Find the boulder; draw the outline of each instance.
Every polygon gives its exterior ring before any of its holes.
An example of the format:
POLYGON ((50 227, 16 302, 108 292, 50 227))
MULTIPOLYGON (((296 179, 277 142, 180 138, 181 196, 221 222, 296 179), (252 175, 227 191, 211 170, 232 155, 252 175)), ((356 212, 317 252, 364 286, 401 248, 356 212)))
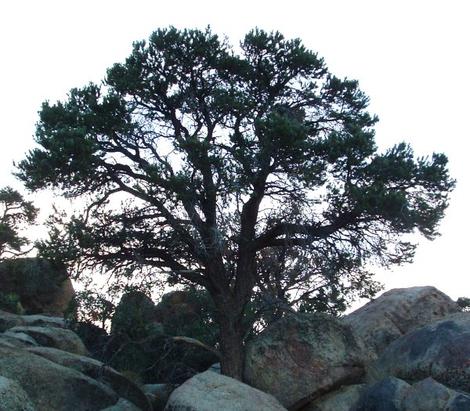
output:
POLYGON ((171 394, 174 390, 175 386, 171 384, 147 384, 143 386, 143 390, 149 399, 152 405, 154 411, 163 411, 166 405, 171 394))
POLYGON ((24 347, 31 346, 37 346, 39 345, 35 339, 29 335, 25 333, 19 332, 15 332, 8 330, 1 335, 2 338, 6 338, 4 337, 10 338, 10 343, 12 338, 13 338, 22 342, 20 346, 24 347))
POLYGON ((36 315, 25 315, 21 316, 22 321, 22 325, 29 326, 39 326, 43 327, 62 328, 67 328, 65 320, 63 317, 49 316, 51 315, 34 314, 36 315))
POLYGON ((33 345, 38 345, 33 338, 21 333, 8 335, 8 331, 7 333, 0 334, 0 346, 8 347, 13 348, 22 348, 29 347, 33 345), (32 344, 34 340, 35 344, 32 344))
POLYGON ((33 257, 34 258, 19 258, 3 260, 0 264, 0 289, 2 292, 13 293, 19 296, 20 302, 25 311, 30 314, 43 313, 47 313, 61 315, 66 311, 75 293, 71 282, 64 268, 59 268, 47 260, 33 257))
POLYGON ((364 367, 363 348, 348 326, 330 316, 323 314, 304 314, 290 315, 274 323, 258 336, 247 344, 244 376, 247 383, 265 392, 272 394, 287 408, 295 410, 329 392, 336 390, 341 386, 361 383, 364 375, 364 367))
POLYGON ((435 288, 429 287, 415 287, 390 290, 374 300, 345 317, 344 322, 352 327, 354 331, 365 343, 374 355, 380 354, 392 341, 413 330, 429 323, 442 319, 448 315, 459 311, 457 304, 446 295, 435 288))
POLYGON ((355 404, 351 404, 351 410, 356 411, 402 411, 402 401, 410 386, 408 383, 397 378, 392 377, 388 377, 364 389, 360 397, 355 404))
POLYGON ((167 411, 218 411, 222 410, 227 411, 286 411, 286 409, 272 396, 233 379, 207 370, 206 372, 198 374, 173 391, 164 410, 167 411))
POLYGON ((415 382, 430 377, 451 388, 470 392, 470 313, 461 313, 450 316, 445 319, 425 326, 409 333, 396 340, 388 346, 377 361, 371 366, 370 374, 372 378, 377 379, 392 375, 410 382, 415 382))
POLYGON ((25 323, 24 322, 21 315, 19 315, 0 310, 0 332, 3 332, 7 330, 16 326, 22 325, 25 323))
POLYGON ((33 404, 26 393, 19 384, 12 380, 4 377, 0 376, 0 411, 36 411, 33 404))
POLYGON ((401 405, 401 410, 406 411, 459 411, 470 410, 470 396, 455 391, 437 382, 430 377, 412 385, 406 392, 401 405))
POLYGON ((302 409, 302 411, 351 411, 352 406, 357 403, 364 388, 364 384, 352 385, 344 386, 333 392, 319 398, 319 399, 302 409))
POLYGON ((121 397, 133 403, 143 411, 148 411, 152 409, 150 402, 144 392, 138 386, 115 370, 96 360, 88 357, 75 354, 48 347, 32 347, 27 351, 47 359, 55 363, 72 369, 109 386, 115 392, 121 397))
POLYGON ((82 355, 87 355, 87 351, 82 341, 73 331, 67 329, 33 326, 17 326, 9 329, 9 333, 19 333, 26 334, 33 338, 39 345, 44 346, 57 348, 61 350, 82 355))
POLYGON ((75 370, 57 364, 23 349, 6 347, 0 344, 0 375, 15 381, 27 394, 37 411, 93 411, 97 411, 114 404, 118 401, 118 396, 106 385, 86 376, 75 370))
POLYGON ((131 402, 127 401, 126 399, 120 398, 118 402, 116 404, 106 408, 100 411, 141 411, 141 409, 137 407, 131 402))

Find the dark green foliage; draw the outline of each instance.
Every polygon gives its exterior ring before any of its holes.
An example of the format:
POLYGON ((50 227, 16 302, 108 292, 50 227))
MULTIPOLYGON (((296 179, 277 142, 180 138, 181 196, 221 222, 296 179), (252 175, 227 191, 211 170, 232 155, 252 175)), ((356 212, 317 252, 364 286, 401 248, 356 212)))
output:
POLYGON ((466 312, 470 311, 470 298, 466 297, 459 297, 456 302, 459 307, 462 311, 466 312))
POLYGON ((25 200, 19 192, 10 187, 0 188, 0 261, 6 257, 10 257, 17 256, 24 253, 23 249, 29 242, 26 237, 20 235, 20 230, 26 226, 34 223, 37 216, 38 211, 31 202, 25 200))
POLYGON ((67 272, 62 268, 57 266, 46 260, 38 258, 16 258, 3 260, 0 264, 0 288, 3 292, 16 294, 19 298, 22 305, 28 314, 40 312, 43 306, 48 303, 51 297, 59 290, 62 283, 67 277, 67 272))
POLYGON ((23 314, 24 310, 21 304, 18 294, 11 292, 0 292, 0 310, 1 310, 16 314, 23 314))
POLYGON ((158 383, 169 383, 180 384, 197 373, 204 371, 211 365, 219 361, 218 357, 209 351, 199 347, 173 341, 170 337, 163 335, 155 335, 139 340, 130 340, 122 335, 111 335, 105 347, 105 351, 101 359, 117 370, 135 373, 145 384, 158 383))
POLYGON ((103 330, 107 328, 115 310, 115 306, 106 298, 98 293, 90 290, 85 290, 76 292, 74 297, 69 306, 66 314, 65 315, 70 324, 91 323, 89 324, 95 323, 99 324, 103 330))
POLYGON ((166 334, 173 336, 184 336, 196 339, 212 347, 217 345, 219 332, 216 320, 215 306, 210 296, 206 290, 200 289, 193 287, 187 287, 182 291, 178 291, 167 294, 163 296, 161 301, 156 308, 156 317, 163 325, 166 334))
POLYGON ((18 175, 30 189, 57 188, 70 198, 85 196, 91 200, 86 211, 51 232, 51 240, 42 244, 42 251, 53 250, 66 260, 80 262, 82 267, 101 268, 126 279, 145 270, 164 273, 173 283, 192 284, 205 288, 213 298, 223 354, 222 371, 238 377, 241 373, 242 342, 254 319, 246 309, 256 300, 255 290, 280 290, 280 301, 291 305, 295 298, 289 291, 296 285, 308 284, 304 300, 297 303, 301 309, 319 308, 330 310, 330 299, 344 305, 352 295, 373 295, 378 288, 364 268, 374 263, 386 266, 412 261, 416 245, 403 238, 403 234, 420 233, 430 239, 435 238, 454 182, 448 175, 446 158, 442 153, 418 159, 404 142, 382 153, 378 151, 373 138, 377 118, 367 113, 368 99, 355 81, 334 77, 316 54, 306 49, 299 40, 287 40, 280 34, 254 30, 247 34, 237 53, 210 30, 157 29, 147 41, 136 42, 128 60, 109 69, 102 85, 91 84, 71 91, 65 102, 43 104, 35 138, 38 144, 19 165, 18 175), (262 258, 268 254, 281 254, 291 268, 297 264, 297 253, 304 262, 301 274, 292 277, 290 268, 279 286, 263 279, 262 258), (122 199, 121 206, 111 200, 122 199))
POLYGON ((155 306, 152 300, 143 292, 136 290, 131 290, 124 294, 116 308, 112 318, 111 329, 111 334, 123 334, 133 341, 142 339, 151 335, 161 334, 164 330, 156 324, 155 306))

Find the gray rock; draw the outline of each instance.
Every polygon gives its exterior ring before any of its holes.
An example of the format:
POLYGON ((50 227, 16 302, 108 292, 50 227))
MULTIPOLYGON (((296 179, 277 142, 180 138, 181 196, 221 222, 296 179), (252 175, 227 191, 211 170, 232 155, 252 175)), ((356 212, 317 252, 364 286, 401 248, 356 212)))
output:
POLYGON ((319 399, 305 407, 302 411, 350 411, 359 399, 364 388, 364 384, 359 384, 353 385, 344 386, 337 390, 319 398, 319 399))
POLYGON ((27 350, 30 352, 40 356, 62 366, 75 370, 108 386, 121 397, 135 404, 140 409, 144 411, 152 410, 152 407, 145 393, 134 383, 115 370, 94 359, 88 357, 75 354, 48 347, 34 347, 27 350))
POLYGON ((283 318, 275 323, 247 345, 245 365, 245 382, 265 392, 272 394, 287 408, 295 410, 336 389, 343 385, 361 384, 364 373, 363 347, 353 334, 350 328, 331 316, 316 314, 296 314, 283 318))
POLYGON ((361 395, 355 406, 350 407, 355 411, 402 411, 401 404, 406 393, 410 386, 409 384, 404 381, 393 377, 389 377, 366 388, 361 395))
POLYGON ((39 314, 33 315, 25 315, 21 316, 23 323, 22 325, 29 326, 55 327, 58 328, 66 328, 66 323, 63 317, 48 316, 39 314))
POLYGON ((392 289, 345 317, 343 321, 352 326, 355 332, 366 344, 374 355, 380 354, 392 341, 413 330, 425 325, 444 318, 448 315, 459 311, 458 305, 446 295, 433 287, 410 287, 412 288, 392 289))
POLYGON ((27 394, 37 411, 93 411, 97 411, 114 404, 118 401, 118 396, 109 387, 74 370, 57 364, 23 349, 0 346, 0 375, 15 381, 20 385, 27 394))
POLYGON ((31 336, 39 345, 56 348, 73 353, 81 355, 87 355, 88 353, 86 348, 80 338, 72 331, 67 329, 33 326, 17 326, 9 329, 9 332, 14 333, 22 333, 31 336))
POLYGON ((32 341, 36 341, 28 336, 20 333, 14 334, 2 333, 4 334, 0 334, 0 345, 3 346, 13 348, 17 347, 18 348, 23 348, 32 346, 32 341))
POLYGON ((441 411, 448 410, 447 405, 456 395, 456 392, 435 381, 431 378, 427 378, 415 384, 408 389, 402 401, 402 411, 441 411))
POLYGON ((136 406, 131 402, 127 401, 126 399, 120 398, 118 402, 116 404, 106 408, 101 411, 141 411, 141 409, 136 406))
POLYGON ((145 384, 142 389, 149 399, 152 405, 154 411, 163 411, 166 405, 171 394, 174 390, 175 386, 171 384, 145 384))
POLYGON ((164 411, 261 411, 286 411, 286 409, 272 396, 233 379, 207 370, 206 372, 198 374, 188 380, 182 385, 172 392, 164 411))
POLYGON ((12 380, 4 377, 0 376, 0 411, 35 411, 34 406, 26 393, 19 384, 12 380))
POLYGON ((14 332, 7 330, 3 335, 4 337, 8 337, 16 339, 20 341, 25 345, 23 346, 37 346, 39 345, 36 340, 29 335, 25 333, 19 332, 14 332))
POLYGON ((389 345, 377 361, 371 368, 370 373, 371 377, 377 379, 392 375, 410 382, 415 382, 430 377, 451 388, 470 392, 470 313, 459 313, 448 317, 444 320, 433 323, 411 332, 401 337, 389 345))
POLYGON ((22 316, 4 311, 0 310, 0 332, 3 332, 11 328, 16 326, 23 325, 24 323, 22 316))
POLYGON ((209 370, 217 373, 221 373, 221 366, 220 362, 216 363, 215 363, 211 365, 208 369, 209 370))

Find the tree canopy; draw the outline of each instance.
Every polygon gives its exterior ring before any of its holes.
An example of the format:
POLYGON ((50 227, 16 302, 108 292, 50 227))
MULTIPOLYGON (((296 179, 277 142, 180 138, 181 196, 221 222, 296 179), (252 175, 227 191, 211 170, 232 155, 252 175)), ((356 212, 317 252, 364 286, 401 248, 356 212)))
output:
MULTIPOLYGON (((448 175, 446 155, 440 154, 416 159, 409 145, 402 143, 380 153, 373 138, 376 118, 367 112, 368 99, 355 81, 332 76, 322 59, 306 48, 299 39, 287 40, 278 32, 269 33, 256 29, 248 33, 237 48, 210 31, 165 29, 155 31, 147 41, 136 42, 128 59, 110 68, 103 83, 72 89, 66 101, 43 104, 36 133, 37 145, 19 165, 18 175, 30 189, 55 188, 70 198, 88 198, 88 209, 70 222, 66 239, 58 230, 49 242, 60 254, 127 275, 144 267, 167 273, 173 282, 198 284, 208 290, 215 304, 220 333, 223 372, 238 378, 242 377, 243 339, 248 326, 244 312, 255 291, 270 288, 288 291, 322 279, 334 295, 349 287, 374 291, 367 265, 374 262, 387 266, 412 260, 415 245, 404 235, 418 232, 429 239, 435 238, 454 182, 448 175), (274 287, 276 278, 265 266, 270 257, 295 269, 274 287), (298 274, 294 267, 302 259, 310 268, 298 274)), ((322 289, 311 285, 305 291, 313 296, 322 289)))
POLYGON ((33 206, 32 202, 26 201, 19 192, 10 187, 0 188, 0 261, 5 258, 9 258, 21 255, 25 253, 24 247, 30 243, 25 236, 21 235, 21 230, 25 229, 27 225, 33 224, 37 218, 38 209, 33 206))

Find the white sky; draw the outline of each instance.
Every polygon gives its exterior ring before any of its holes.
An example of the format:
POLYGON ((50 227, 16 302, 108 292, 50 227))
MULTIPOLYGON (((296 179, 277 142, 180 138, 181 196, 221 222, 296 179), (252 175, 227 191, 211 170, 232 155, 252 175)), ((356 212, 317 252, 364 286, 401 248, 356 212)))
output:
MULTIPOLYGON (((470 3, 466 0, 427 1, 413 0, 376 1, 356 0, 291 0, 287 2, 258 0, 230 2, 204 0, 182 1, 56 0, 7 0, 0 2, 0 133, 2 140, 0 155, 0 188, 7 184, 22 188, 11 175, 13 161, 19 161, 33 144, 34 125, 42 101, 62 99, 70 88, 83 86, 90 81, 99 82, 104 76, 106 68, 128 56, 133 41, 147 38, 155 28, 173 25, 179 28, 203 28, 210 24, 215 33, 226 34, 235 44, 254 26, 267 30, 278 30, 288 37, 300 37, 307 47, 319 53, 334 74, 360 80, 361 89, 372 98, 370 110, 381 118, 377 128, 377 143, 384 148, 403 140, 410 142, 419 156, 441 151, 449 156, 451 175, 459 181, 441 228, 442 236, 433 242, 422 241, 414 263, 388 272, 378 272, 377 277, 389 288, 419 285, 434 285, 454 298, 470 294, 470 279, 466 252, 470 227, 467 204, 470 190, 470 145, 469 141, 470 55, 470 3)), ((33 198, 43 203, 43 216, 49 212, 48 195, 35 194, 33 198)))

